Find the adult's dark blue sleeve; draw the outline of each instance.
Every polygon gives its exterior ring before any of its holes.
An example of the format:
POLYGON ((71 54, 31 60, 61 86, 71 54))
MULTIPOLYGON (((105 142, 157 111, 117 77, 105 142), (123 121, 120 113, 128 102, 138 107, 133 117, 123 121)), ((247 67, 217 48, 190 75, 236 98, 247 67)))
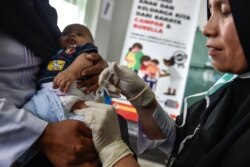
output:
POLYGON ((58 39, 60 35, 60 31, 57 25, 57 14, 55 8, 51 7, 48 0, 1 0, 0 5, 0 29, 1 33, 4 33, 21 42, 30 49, 35 52, 36 55, 46 59, 53 53, 58 49, 58 39))

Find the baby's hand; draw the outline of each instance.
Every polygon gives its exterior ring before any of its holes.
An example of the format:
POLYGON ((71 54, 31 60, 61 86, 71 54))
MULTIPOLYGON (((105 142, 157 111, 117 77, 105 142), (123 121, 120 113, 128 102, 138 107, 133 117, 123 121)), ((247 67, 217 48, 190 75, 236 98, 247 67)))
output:
POLYGON ((59 88, 60 90, 61 91, 66 93, 67 91, 68 93, 69 88, 71 85, 76 79, 75 75, 73 75, 75 74, 70 72, 70 71, 65 70, 61 72, 57 74, 58 75, 54 78, 53 83, 53 88, 55 89, 59 88))

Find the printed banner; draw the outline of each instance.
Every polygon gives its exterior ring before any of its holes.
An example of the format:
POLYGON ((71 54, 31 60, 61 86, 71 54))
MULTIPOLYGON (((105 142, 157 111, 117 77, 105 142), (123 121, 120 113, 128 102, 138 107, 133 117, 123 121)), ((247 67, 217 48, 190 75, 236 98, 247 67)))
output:
MULTIPOLYGON (((134 0, 133 6, 127 32, 121 57, 120 64, 126 65, 137 73, 150 87, 155 93, 158 102, 164 109, 167 112, 174 118, 180 113, 183 99, 191 55, 195 33, 196 32, 198 16, 200 5, 200 0, 134 0)), ((112 99, 112 103, 117 109, 118 113, 125 115, 126 118, 131 120, 136 121, 137 117, 135 109, 127 101, 122 98, 118 99, 112 99)))

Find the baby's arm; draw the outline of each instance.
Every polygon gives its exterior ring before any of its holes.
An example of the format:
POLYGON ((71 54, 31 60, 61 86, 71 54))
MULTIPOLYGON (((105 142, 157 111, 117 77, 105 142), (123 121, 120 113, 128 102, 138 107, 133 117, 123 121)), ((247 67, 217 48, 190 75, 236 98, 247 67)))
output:
POLYGON ((82 53, 76 58, 68 68, 64 70, 57 74, 53 81, 53 88, 58 88, 63 92, 67 92, 70 86, 75 80, 80 79, 81 75, 81 71, 84 69, 93 65, 93 62, 89 61, 86 57, 86 55, 89 53, 82 53))

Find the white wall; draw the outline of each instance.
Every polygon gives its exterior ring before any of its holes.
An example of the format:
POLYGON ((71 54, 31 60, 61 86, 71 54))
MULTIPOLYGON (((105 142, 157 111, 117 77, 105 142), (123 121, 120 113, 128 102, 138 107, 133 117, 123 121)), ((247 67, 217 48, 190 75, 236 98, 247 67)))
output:
POLYGON ((97 24, 99 20, 98 21, 99 17, 101 1, 103 0, 88 0, 87 3, 85 15, 84 21, 83 21, 88 27, 91 31, 93 35, 94 38, 96 38, 96 34, 97 24))
POLYGON ((119 61, 120 57, 119 59, 121 53, 126 32, 131 9, 133 0, 114 0, 114 5, 112 19, 111 21, 107 20, 103 18, 99 15, 98 24, 97 24, 95 40, 95 44, 98 46, 99 50, 103 57, 105 57, 107 61, 119 61))

